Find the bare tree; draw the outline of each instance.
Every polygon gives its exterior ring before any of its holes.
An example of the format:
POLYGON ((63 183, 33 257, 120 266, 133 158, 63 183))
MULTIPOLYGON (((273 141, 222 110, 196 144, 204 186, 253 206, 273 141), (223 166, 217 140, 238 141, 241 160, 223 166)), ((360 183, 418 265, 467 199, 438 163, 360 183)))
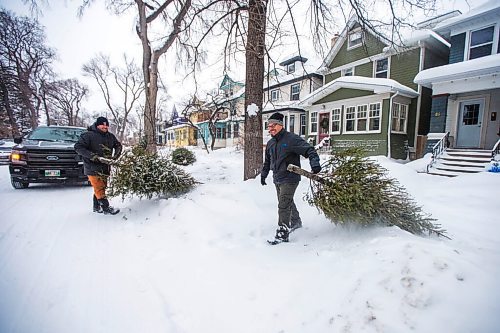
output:
POLYGON ((37 128, 39 119, 40 101, 37 97, 38 90, 40 85, 39 78, 44 71, 50 71, 52 62, 55 57, 55 52, 45 45, 45 35, 42 27, 37 21, 24 17, 17 17, 8 11, 0 10, 0 59, 2 84, 0 86, 2 98, 1 109, 7 113, 11 123, 13 133, 17 134, 25 128, 37 128))
POLYGON ((123 67, 112 66, 111 62, 108 56, 100 54, 92 59, 83 66, 83 71, 86 75, 95 79, 99 87, 108 110, 112 114, 113 120, 117 127, 116 132, 120 141, 123 141, 129 121, 129 116, 137 104, 144 91, 144 81, 143 81, 140 68, 135 64, 133 60, 129 60, 124 53, 123 58, 124 62, 123 67))
POLYGON ((43 99, 44 106, 47 111, 48 124, 66 125, 73 126, 84 126, 80 115, 82 100, 88 96, 89 89, 76 79, 67 79, 65 80, 60 80, 44 84, 45 93, 43 99))

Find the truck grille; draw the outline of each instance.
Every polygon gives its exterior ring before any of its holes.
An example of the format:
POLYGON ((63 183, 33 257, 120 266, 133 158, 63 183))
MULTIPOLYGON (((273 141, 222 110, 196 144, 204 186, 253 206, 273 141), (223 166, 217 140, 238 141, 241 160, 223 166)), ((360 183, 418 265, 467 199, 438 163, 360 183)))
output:
POLYGON ((28 162, 30 167, 39 168, 60 168, 77 167, 79 161, 81 161, 81 157, 73 151, 53 149, 40 151, 41 150, 27 150, 27 156, 28 162))

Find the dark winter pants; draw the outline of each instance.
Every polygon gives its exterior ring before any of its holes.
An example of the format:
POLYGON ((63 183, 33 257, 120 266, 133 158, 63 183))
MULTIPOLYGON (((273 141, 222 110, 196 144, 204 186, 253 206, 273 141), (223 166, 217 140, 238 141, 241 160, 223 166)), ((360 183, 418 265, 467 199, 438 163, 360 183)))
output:
POLYGON ((301 224, 300 216, 293 199, 294 198, 294 194, 299 183, 287 183, 283 184, 275 184, 277 193, 278 201, 278 216, 279 214, 278 223, 279 226, 286 226, 290 230, 292 226, 297 224, 301 224))

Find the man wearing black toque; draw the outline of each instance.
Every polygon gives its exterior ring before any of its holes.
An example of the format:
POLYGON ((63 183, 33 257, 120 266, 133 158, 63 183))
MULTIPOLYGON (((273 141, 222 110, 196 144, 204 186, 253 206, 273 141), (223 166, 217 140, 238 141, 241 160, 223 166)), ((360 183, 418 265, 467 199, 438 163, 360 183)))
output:
POLYGON ((109 159, 114 159, 118 158, 122 150, 122 145, 113 134, 108 131, 110 125, 106 117, 98 117, 93 125, 89 126, 87 131, 80 136, 79 140, 74 146, 77 153, 82 156, 84 163, 84 172, 88 177, 90 182, 94 189, 93 204, 93 211, 97 213, 101 213, 114 215, 118 213, 120 209, 116 209, 110 206, 105 193, 107 185, 107 179, 110 174, 110 170, 109 159))
POLYGON ((265 158, 261 174, 261 184, 266 185, 266 179, 271 169, 273 172, 273 181, 276 188, 278 200, 278 226, 274 240, 268 242, 273 245, 283 242, 288 242, 290 232, 301 227, 302 223, 300 216, 293 199, 295 192, 300 180, 300 175, 287 171, 287 165, 292 164, 300 167, 300 155, 309 159, 312 172, 316 174, 321 171, 320 160, 318 155, 314 148, 301 137, 284 129, 283 120, 284 116, 277 112, 272 114, 268 120, 268 131, 272 138, 267 143, 265 154, 265 158))

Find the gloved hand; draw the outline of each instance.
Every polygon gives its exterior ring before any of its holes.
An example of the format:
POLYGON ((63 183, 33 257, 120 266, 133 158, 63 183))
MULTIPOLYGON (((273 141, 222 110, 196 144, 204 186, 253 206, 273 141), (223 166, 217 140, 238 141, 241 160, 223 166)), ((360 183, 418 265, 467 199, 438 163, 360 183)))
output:
POLYGON ((320 172, 321 170, 321 166, 317 165, 319 166, 315 166, 311 168, 313 174, 316 174, 320 172))
POLYGON ((114 161, 113 160, 108 158, 102 157, 98 157, 98 161, 105 164, 110 164, 114 161))
POLYGON ((90 160, 94 162, 98 162, 99 160, 99 156, 95 154, 92 154, 90 158, 90 160))
POLYGON ((261 184, 262 186, 267 185, 266 180, 265 182, 265 178, 261 177, 261 184))

